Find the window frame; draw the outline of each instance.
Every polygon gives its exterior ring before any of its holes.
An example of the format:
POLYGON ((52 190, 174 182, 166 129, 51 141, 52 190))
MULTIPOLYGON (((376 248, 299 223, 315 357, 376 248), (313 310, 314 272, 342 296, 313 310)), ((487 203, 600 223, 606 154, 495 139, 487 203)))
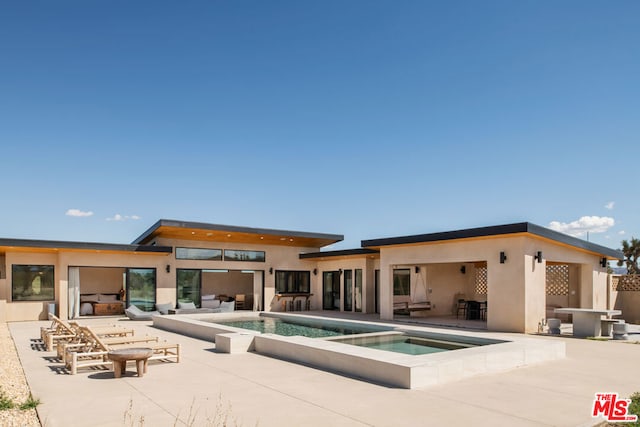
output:
POLYGON ((276 294, 311 294, 311 272, 306 270, 275 270, 275 290, 276 294), (279 278, 281 274, 286 274, 284 282, 286 287, 289 283, 288 277, 293 274, 293 281, 292 286, 293 290, 280 290, 278 286, 279 278), (300 290, 300 284, 304 285, 304 280, 298 280, 302 275, 306 276, 306 285, 308 288, 308 290, 300 290))
POLYGON ((398 268, 393 270, 393 295, 398 297, 403 296, 411 296, 411 268, 398 268), (397 283, 397 278, 401 277, 398 273, 402 272, 402 276, 406 276, 408 278, 407 282, 407 286, 406 293, 400 293, 396 291, 400 288, 401 283, 397 283))
POLYGON ((224 249, 224 253, 223 258, 224 261, 241 262, 259 262, 263 263, 266 262, 266 252, 264 251, 253 250, 231 249, 224 249), (244 253, 247 254, 254 254, 259 255, 260 253, 262 257, 258 256, 254 259, 251 258, 247 259, 239 259, 237 256, 244 253), (235 256, 228 256, 227 253, 235 253, 235 256))
POLYGON ((175 260, 184 260, 207 261, 223 261, 223 250, 215 248, 205 248, 183 247, 175 247, 175 260), (211 251, 216 252, 220 253, 214 256, 202 258, 198 257, 180 256, 178 252, 184 251, 202 252, 211 251))
MULTIPOLYGON (((55 266, 46 264, 12 264, 11 289, 11 302, 32 302, 55 301, 55 266), (15 293, 16 277, 21 273, 16 274, 16 267, 26 267, 31 269, 38 268, 42 271, 44 269, 50 269, 51 285, 50 284, 51 296, 47 293, 46 297, 33 299, 29 299, 23 298, 15 293)), ((31 286, 35 278, 27 285, 31 286)), ((48 275, 46 271, 42 274, 48 275)), ((23 292, 26 287, 27 286, 23 286, 23 292)))

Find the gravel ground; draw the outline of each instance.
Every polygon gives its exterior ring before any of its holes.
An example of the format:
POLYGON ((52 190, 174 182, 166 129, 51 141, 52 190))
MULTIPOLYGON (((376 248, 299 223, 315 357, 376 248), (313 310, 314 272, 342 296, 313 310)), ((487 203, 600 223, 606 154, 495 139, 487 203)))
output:
MULTIPOLYGON (((25 377, 24 372, 16 351, 14 342, 10 334, 7 324, 0 321, 0 393, 7 399, 9 399, 18 405, 22 404, 29 398, 30 390, 25 377)), ((0 410, 0 426, 7 427, 37 427, 41 426, 35 409, 21 410, 16 408, 8 410, 0 410)))

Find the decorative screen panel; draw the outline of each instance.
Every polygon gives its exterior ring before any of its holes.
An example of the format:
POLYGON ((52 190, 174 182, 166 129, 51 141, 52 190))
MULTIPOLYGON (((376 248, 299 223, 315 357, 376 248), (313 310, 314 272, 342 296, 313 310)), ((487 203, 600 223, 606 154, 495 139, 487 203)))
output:
POLYGON ((488 287, 487 286, 487 267, 477 267, 475 270, 475 290, 476 294, 481 295, 486 295, 488 287))
POLYGON ((553 295, 564 296, 569 294, 569 269, 568 265, 546 265, 546 295, 553 295))
POLYGON ((620 283, 620 276, 610 276, 611 280, 610 282, 612 291, 617 291, 620 283))
POLYGON ((640 275, 626 275, 624 276, 620 276, 620 280, 618 286, 618 291, 640 291, 640 275))

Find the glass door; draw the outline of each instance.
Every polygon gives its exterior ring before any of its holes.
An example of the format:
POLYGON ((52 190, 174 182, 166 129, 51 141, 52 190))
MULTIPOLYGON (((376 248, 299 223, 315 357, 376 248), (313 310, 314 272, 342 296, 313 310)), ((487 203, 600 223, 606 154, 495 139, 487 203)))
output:
POLYGON ((375 309, 375 313, 380 313, 379 300, 379 282, 380 270, 376 269, 374 272, 374 287, 375 309))
POLYGON ((127 306, 134 305, 145 311, 152 311, 155 309, 156 295, 156 270, 153 268, 127 268, 126 272, 127 306))
POLYGON ((201 305, 201 276, 202 278, 201 270, 187 269, 177 269, 177 301, 183 303, 192 302, 199 308, 201 305))
POLYGON ((355 277, 354 298, 355 312, 362 312, 362 284, 363 280, 362 269, 355 269, 355 277))
POLYGON ((353 291, 352 270, 346 270, 343 272, 344 276, 344 311, 352 311, 353 291))
POLYGON ((340 271, 329 271, 323 273, 323 310, 340 310, 340 271))

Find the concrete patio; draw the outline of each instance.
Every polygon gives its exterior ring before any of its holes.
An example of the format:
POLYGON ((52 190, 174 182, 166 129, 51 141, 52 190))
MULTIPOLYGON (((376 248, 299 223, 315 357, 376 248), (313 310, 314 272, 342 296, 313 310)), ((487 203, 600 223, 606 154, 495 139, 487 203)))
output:
POLYGON ((617 392, 624 397, 640 390, 637 379, 640 346, 632 342, 640 340, 640 332, 635 326, 628 342, 607 342, 559 337, 541 337, 545 339, 563 340, 566 344, 567 359, 516 369, 502 373, 474 377, 451 383, 417 390, 394 389, 255 354, 220 354, 215 352, 215 344, 152 328, 150 322, 133 322, 123 318, 81 319, 85 325, 115 323, 135 328, 137 334, 152 334, 182 345, 181 363, 150 363, 147 375, 141 378, 130 375, 116 380, 108 370, 85 370, 74 376, 69 375, 50 359, 55 353, 42 351, 38 344, 39 328, 49 322, 25 322, 9 324, 32 394, 43 402, 37 409, 43 426, 64 426, 176 425, 311 426, 369 425, 382 426, 413 425, 534 426, 592 426, 602 421, 590 417, 595 392, 617 392))

